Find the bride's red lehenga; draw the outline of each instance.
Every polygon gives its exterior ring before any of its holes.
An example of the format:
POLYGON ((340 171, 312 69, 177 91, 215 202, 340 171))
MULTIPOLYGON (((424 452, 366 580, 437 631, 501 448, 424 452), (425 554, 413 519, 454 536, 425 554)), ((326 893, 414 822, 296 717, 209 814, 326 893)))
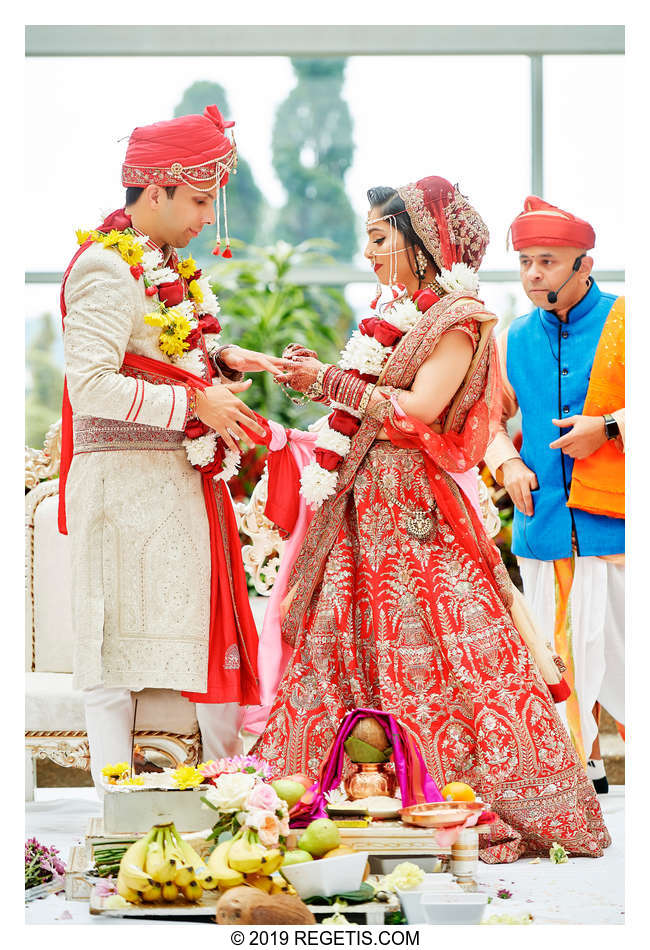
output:
POLYGON ((396 349, 382 383, 409 389, 417 369, 442 333, 476 319, 480 335, 469 374, 446 414, 442 434, 407 417, 384 420, 391 441, 375 439, 382 423, 366 417, 338 474, 339 495, 326 501, 313 518, 289 583, 298 587, 282 633, 295 650, 280 685, 266 728, 254 750, 269 761, 276 775, 305 772, 315 777, 345 713, 361 706, 391 712, 416 737, 429 772, 440 788, 454 779, 468 783, 499 816, 480 854, 489 863, 510 862, 527 853, 546 853, 555 841, 575 855, 600 856, 610 840, 593 787, 581 766, 546 685, 511 616, 512 585, 494 544, 488 539, 478 515, 446 470, 466 470, 483 457, 497 409, 498 372, 492 330, 494 318, 474 296, 451 294, 433 306, 396 349), (417 538, 413 518, 416 511, 433 516, 430 536, 417 538))

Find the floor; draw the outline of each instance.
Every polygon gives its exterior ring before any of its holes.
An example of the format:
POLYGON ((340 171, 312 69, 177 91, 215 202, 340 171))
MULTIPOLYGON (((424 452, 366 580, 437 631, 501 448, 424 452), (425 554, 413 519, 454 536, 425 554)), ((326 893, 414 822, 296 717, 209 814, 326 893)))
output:
MULTIPOLYGON (((625 791, 623 786, 612 786, 609 794, 599 798, 613 842, 601 859, 573 858, 565 865, 554 865, 546 858, 537 863, 525 858, 511 865, 490 866, 479 864, 478 886, 493 898, 486 910, 486 919, 493 914, 533 914, 534 924, 624 924, 624 839, 625 791), (507 889, 513 896, 508 899, 497 898, 499 889, 507 889)), ((26 804, 26 838, 34 835, 44 843, 57 846, 66 860, 70 846, 82 841, 88 818, 102 813, 94 788, 37 788, 35 801, 26 804)), ((51 895, 26 905, 26 922, 54 924, 76 923, 98 925, 125 923, 112 918, 90 917, 86 901, 66 901, 63 896, 51 895)), ((158 925, 153 920, 137 922, 158 925)))

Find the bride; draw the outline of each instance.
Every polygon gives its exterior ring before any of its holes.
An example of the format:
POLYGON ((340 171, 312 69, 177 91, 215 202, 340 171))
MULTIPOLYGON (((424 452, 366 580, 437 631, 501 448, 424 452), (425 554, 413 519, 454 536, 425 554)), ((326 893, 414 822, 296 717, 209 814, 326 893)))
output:
POLYGON ((469 783, 500 817, 480 855, 489 863, 513 861, 525 853, 547 851, 555 841, 574 854, 600 856, 610 841, 593 788, 555 711, 553 698, 565 698, 560 672, 533 640, 527 611, 481 521, 474 466, 483 456, 500 414, 500 386, 493 330, 496 320, 479 298, 477 271, 488 243, 488 229, 466 198, 444 178, 430 177, 398 189, 370 189, 366 253, 381 283, 391 288, 393 299, 360 325, 345 348, 337 367, 321 364, 314 354, 294 345, 290 354, 296 365, 283 376, 284 383, 333 409, 317 440, 313 461, 302 470, 301 493, 314 513, 290 576, 281 636, 294 649, 255 751, 271 762, 277 774, 304 772, 315 776, 346 712, 363 706, 391 712, 416 738, 428 769, 440 788, 454 779, 469 783))

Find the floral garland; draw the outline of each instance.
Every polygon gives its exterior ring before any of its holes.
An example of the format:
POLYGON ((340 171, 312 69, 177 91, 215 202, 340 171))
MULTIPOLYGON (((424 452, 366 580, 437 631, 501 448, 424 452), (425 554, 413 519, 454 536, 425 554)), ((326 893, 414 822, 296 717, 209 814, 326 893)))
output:
MULTIPOLYGON (((217 318, 220 306, 207 278, 203 274, 192 257, 177 261, 174 254, 165 265, 162 251, 149 240, 148 236, 139 234, 132 228, 128 227, 122 230, 112 229, 107 233, 97 230, 76 232, 79 245, 91 241, 116 250, 129 266, 135 280, 143 279, 146 297, 157 297, 157 308, 143 317, 146 324, 160 328, 159 349, 177 366, 210 382, 214 372, 209 358, 218 350, 221 327, 217 318)), ((226 449, 216 433, 196 418, 187 424, 183 443, 189 463, 204 474, 212 474, 215 480, 227 481, 238 473, 241 456, 239 452, 226 449)))
MULTIPOLYGON (((341 352, 337 367, 348 371, 369 383, 376 383, 393 351, 405 335, 414 328, 426 311, 442 298, 429 287, 417 292, 412 299, 406 296, 404 285, 397 285, 402 294, 382 308, 381 315, 363 319, 341 352)), ((346 406, 332 403, 334 409, 321 429, 316 443, 314 460, 302 470, 300 492, 311 509, 318 509, 326 499, 336 492, 339 468, 350 449, 352 438, 361 425, 360 415, 346 406)), ((443 270, 435 281, 444 292, 451 293, 462 291, 477 293, 479 282, 477 273, 464 263, 456 263, 448 270, 443 270)))

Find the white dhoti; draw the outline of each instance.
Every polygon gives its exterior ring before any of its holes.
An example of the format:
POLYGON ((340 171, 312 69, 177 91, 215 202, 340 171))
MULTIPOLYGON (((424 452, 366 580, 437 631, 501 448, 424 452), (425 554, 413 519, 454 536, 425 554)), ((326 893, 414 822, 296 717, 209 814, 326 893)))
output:
POLYGON ((584 761, 589 755, 598 731, 592 710, 597 701, 622 725, 625 721, 625 570, 624 565, 611 562, 595 556, 575 557, 574 573, 568 600, 563 644, 557 636, 557 607, 555 562, 518 558, 526 598, 545 637, 551 642, 568 667, 573 667, 573 688, 577 699, 580 737, 567 716, 566 706, 573 700, 558 705, 558 712, 568 726, 578 752, 584 761), (565 655, 567 646, 571 656, 565 655))
MULTIPOLYGON (((85 707, 86 723, 91 759, 91 772, 98 794, 102 797, 102 770, 105 765, 131 761, 135 692, 126 688, 97 686, 83 690, 85 707)), ((236 703, 210 704, 196 703, 196 712, 201 734, 204 761, 235 755, 244 751, 239 733, 243 709, 236 703)))

